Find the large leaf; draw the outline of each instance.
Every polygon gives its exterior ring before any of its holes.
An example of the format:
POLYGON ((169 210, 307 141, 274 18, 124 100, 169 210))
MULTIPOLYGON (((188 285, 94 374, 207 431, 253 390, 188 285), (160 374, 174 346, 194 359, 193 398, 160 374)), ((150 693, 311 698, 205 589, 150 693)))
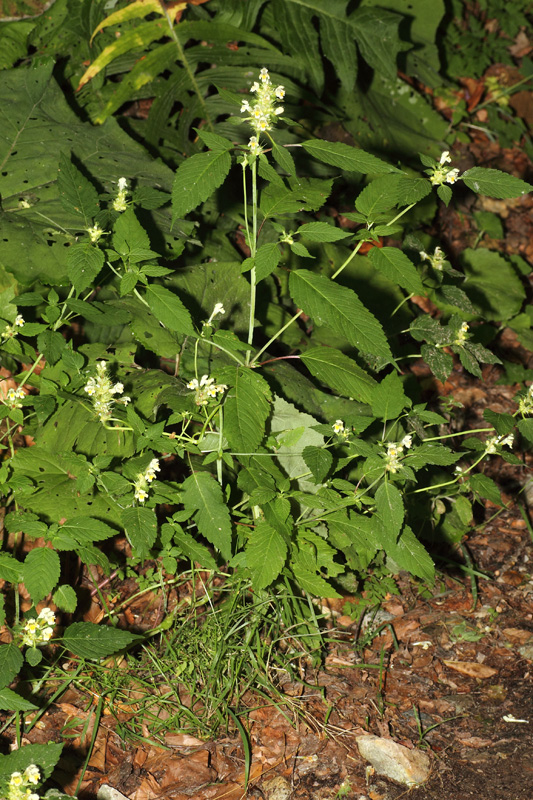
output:
POLYGON ((397 543, 393 545, 387 545, 387 554, 400 569, 405 570, 427 582, 432 583, 434 579, 434 564, 428 552, 424 547, 417 539, 410 527, 406 525, 403 530, 397 543))
POLYGON ((23 664, 23 657, 20 648, 13 643, 0 644, 0 689, 9 685, 19 672, 23 664))
POLYGON ((182 163, 177 171, 172 190, 172 198, 173 220, 184 217, 201 203, 209 198, 213 193, 224 181, 231 167, 231 155, 226 151, 221 150, 195 154, 182 163))
POLYGON ((463 285, 465 291, 475 306, 480 309, 486 319, 502 321, 507 320, 519 313, 526 294, 523 285, 513 266, 497 252, 480 248, 464 250, 461 256, 463 262, 466 279, 463 285))
POLYGON ((345 337, 350 344, 381 359, 392 360, 392 355, 386 338, 380 323, 363 305, 353 290, 336 283, 324 276, 304 270, 297 270, 290 273, 289 286, 291 296, 295 303, 318 324, 327 325, 345 337))
POLYGON ((193 326, 190 314, 183 304, 179 297, 174 293, 162 286, 153 284, 148 287, 146 294, 146 298, 152 312, 163 324, 169 330, 197 337, 193 326))
POLYGON ((370 249, 368 256, 374 267, 382 272, 390 279, 409 292, 416 294, 423 294, 424 290, 418 273, 414 265, 408 257, 398 247, 389 247, 377 248, 370 249))
POLYGON ((313 140, 305 140, 301 144, 306 151, 315 158, 326 163, 346 171, 378 175, 401 171, 365 151, 340 142, 329 142, 318 139, 313 140))
POLYGON ((105 658, 128 646, 135 641, 143 638, 128 631, 87 622, 72 623, 63 633, 63 644, 65 648, 82 658, 95 659, 105 658))
POLYGON ((387 420, 396 418, 406 406, 411 405, 404 392, 402 383, 397 374, 394 372, 386 376, 373 390, 371 405, 373 414, 378 417, 386 421, 387 420))
POLYGON ((314 376, 343 396, 353 398, 365 403, 370 403, 373 389, 377 382, 354 361, 337 349, 321 347, 309 348, 301 355, 301 359, 314 376))
POLYGON ((255 591, 268 587, 278 576, 285 562, 287 554, 287 546, 281 534, 268 524, 260 522, 253 529, 245 550, 246 556, 246 563, 252 572, 252 583, 255 591))
POLYGON ((462 174, 460 177, 468 187, 477 193, 497 198, 512 198, 520 196, 533 191, 532 185, 514 176, 499 170, 477 167, 473 167, 462 174))
POLYGON ((397 539, 403 524, 405 514, 402 496, 398 488, 388 481, 384 481, 377 490, 375 496, 377 511, 382 528, 382 543, 386 551, 389 543, 395 543, 397 539))
POLYGON ((201 534, 209 541, 219 549, 224 559, 228 560, 231 556, 231 522, 228 508, 224 501, 221 487, 213 477, 207 472, 195 472, 184 481, 182 485, 184 507, 194 515, 194 520, 201 534))
POLYGON ((264 434, 266 420, 269 414, 271 394, 268 384, 258 373, 246 368, 238 368, 225 402, 224 433, 227 438, 231 448, 236 451, 254 453, 261 442, 264 434))
POLYGON ((155 541, 157 534, 157 518, 154 510, 142 507, 134 507, 122 509, 122 522, 128 539, 133 549, 133 555, 140 558, 142 560, 146 558, 155 541))
POLYGON ((25 558, 23 570, 24 584, 31 597, 33 604, 36 605, 54 589, 58 581, 60 572, 60 566, 59 557, 56 551, 45 547, 32 549, 25 558))

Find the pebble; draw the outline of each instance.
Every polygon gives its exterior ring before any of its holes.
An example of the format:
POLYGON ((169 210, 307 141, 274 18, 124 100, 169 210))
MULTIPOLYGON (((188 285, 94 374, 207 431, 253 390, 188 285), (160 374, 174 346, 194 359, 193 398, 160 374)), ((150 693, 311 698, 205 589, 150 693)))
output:
POLYGON ((518 648, 520 654, 525 658, 529 660, 533 661, 533 644, 525 644, 518 648))
POLYGON ((383 775, 399 783, 409 786, 416 786, 426 781, 430 775, 431 765, 429 757, 419 750, 411 750, 404 746, 397 744, 393 740, 371 735, 364 735, 356 738, 359 751, 363 758, 371 763, 378 774, 383 775))

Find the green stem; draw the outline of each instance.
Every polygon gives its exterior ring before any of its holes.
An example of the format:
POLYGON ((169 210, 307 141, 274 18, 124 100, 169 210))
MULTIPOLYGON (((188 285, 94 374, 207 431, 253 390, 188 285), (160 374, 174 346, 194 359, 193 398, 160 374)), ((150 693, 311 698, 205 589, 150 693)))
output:
MULTIPOLYGON (((252 235, 249 240, 250 254, 251 258, 255 258, 257 250, 257 161, 255 158, 251 164, 252 184, 252 235)), ((251 270, 250 277, 250 307, 249 318, 248 341, 250 348, 247 352, 246 357, 246 364, 250 364, 250 360, 252 349, 254 328, 256 300, 256 270, 255 263, 251 270)))
POLYGON ((257 352, 253 358, 249 363, 255 363, 259 358, 278 337, 295 321, 304 313, 301 309, 296 314, 291 317, 289 321, 279 329, 269 341, 257 352))
POLYGON ((453 480, 430 486, 421 488, 413 491, 409 494, 414 494, 424 492, 428 492, 437 489, 452 485, 458 482, 459 478, 460 478, 469 473, 482 461, 486 454, 484 451, 483 454, 472 464, 468 468, 463 471, 455 478, 453 480))

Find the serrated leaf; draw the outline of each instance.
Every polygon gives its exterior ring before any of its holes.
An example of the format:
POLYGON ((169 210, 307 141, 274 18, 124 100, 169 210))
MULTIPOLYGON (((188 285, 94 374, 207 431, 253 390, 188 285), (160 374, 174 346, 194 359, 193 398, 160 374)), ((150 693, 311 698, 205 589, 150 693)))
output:
POLYGON ((481 473, 476 473, 470 477, 470 485, 473 491, 477 493, 482 498, 487 499, 495 505, 503 505, 503 503, 500 492, 496 483, 488 476, 481 473))
POLYGON ((396 60, 398 52, 402 49, 402 43, 398 31, 398 27, 401 21, 401 16, 381 8, 372 8, 360 7, 349 18, 358 47, 364 60, 381 76, 392 81, 396 80, 397 70, 396 60))
POLYGON ((303 362, 314 376, 343 396, 353 398, 365 403, 370 403, 373 389, 377 382, 354 361, 340 351, 333 348, 316 347, 307 349, 300 357, 303 362))
POLYGON ((60 157, 59 166, 58 186, 59 196, 62 204, 66 209, 82 216, 87 227, 99 211, 98 193, 93 185, 74 165, 71 159, 63 152, 60 157))
POLYGON ((522 419, 518 421, 517 426, 520 433, 529 443, 533 444, 533 419, 522 419))
POLYGON ((276 142, 272 141, 272 154, 275 161, 281 168, 281 170, 289 175, 294 175, 296 171, 294 161, 290 153, 286 148, 279 146, 276 142))
POLYGON ((150 249, 150 241, 148 235, 140 223, 135 214, 134 210, 130 207, 120 215, 114 223, 112 240, 113 246, 123 259, 132 263, 137 263, 154 257, 158 257, 158 254, 150 249))
POLYGON ((4 776, 8 776, 17 771, 23 773, 30 764, 35 764, 39 769, 41 773, 41 779, 44 783, 50 777, 55 766, 59 760, 62 750, 64 744, 60 744, 48 742, 47 744, 27 744, 15 750, 7 755, 0 755, 0 775, 4 776))
POLYGON ((504 199, 518 197, 530 192, 533 190, 532 185, 518 178, 500 170, 478 167, 474 167, 465 172, 460 177, 469 188, 475 192, 491 197, 504 199))
POLYGON ((310 83, 314 91, 320 96, 322 92, 324 83, 324 73, 321 59, 316 56, 319 51, 319 38, 309 8, 286 0, 272 0, 273 11, 276 21, 277 33, 284 45, 287 52, 291 52, 304 67, 310 83))
POLYGON ((97 247, 87 242, 72 244, 69 248, 67 254, 67 266, 68 276, 70 281, 78 293, 89 287, 92 283, 104 265, 104 253, 97 247))
POLYGON ((0 689, 2 689, 10 684, 22 668, 23 664, 23 657, 19 647, 12 643, 0 644, 0 689))
POLYGON ((304 448, 302 452, 302 456, 305 462, 313 476, 317 484, 322 483, 331 468, 333 462, 333 458, 329 450, 319 447, 313 445, 309 445, 304 448))
POLYGON ((279 576, 287 556, 287 546, 281 534, 268 524, 260 521, 252 531, 245 549, 246 563, 252 572, 252 584, 255 591, 266 588, 279 576))
POLYGON ((434 579, 434 564, 428 552, 424 547, 417 539, 410 527, 406 525, 403 530, 397 543, 392 546, 387 548, 387 554, 397 565, 400 569, 405 570, 414 575, 432 584, 434 579))
POLYGON ((39 349, 44 355, 47 361, 52 365, 57 363, 61 357, 62 353, 66 346, 66 341, 59 332, 51 330, 44 330, 37 336, 37 345, 39 349))
POLYGON ((157 519, 155 513, 152 509, 137 506, 122 509, 122 522, 128 539, 133 549, 133 555, 138 556, 141 560, 146 558, 155 541, 157 534, 157 519))
POLYGON ((34 605, 36 605, 54 589, 58 581, 60 573, 60 562, 57 552, 46 547, 32 549, 26 556, 23 566, 23 581, 34 605))
POLYGON ((0 579, 12 584, 15 584, 22 581, 23 571, 23 565, 15 558, 9 554, 0 552, 0 579))
POLYGON ((162 286, 151 284, 146 291, 146 299, 152 312, 159 321, 169 330, 188 335, 197 336, 190 314, 178 296, 173 292, 162 286))
POLYGON ((263 439, 266 420, 269 414, 270 408, 271 392, 267 382, 258 373, 246 368, 237 368, 232 385, 227 394, 225 405, 224 432, 232 449, 238 452, 255 452, 263 439))
POLYGON ((475 306, 474 306, 465 292, 461 288, 454 286, 444 285, 440 287, 440 291, 446 302, 470 314, 477 314, 479 313, 475 306))
POLYGON ((69 517, 67 521, 62 525, 61 530, 64 534, 71 536, 82 544, 89 544, 98 541, 103 541, 116 535, 117 531, 102 521, 83 515, 69 517))
POLYGON ((453 358, 442 350, 430 345, 422 345, 421 352, 422 357, 437 379, 444 383, 450 374, 453 368, 453 358))
POLYGON ((515 419, 512 415, 505 413, 499 413, 487 408, 483 412, 483 416, 486 421, 493 426, 497 434, 505 436, 513 430, 516 423, 515 419))
POLYGON ((397 186, 402 176, 395 174, 385 175, 372 181, 361 191, 356 199, 355 204, 357 211, 364 215, 368 222, 374 222, 380 214, 393 208, 397 205, 397 186))
POLYGON ((392 356, 388 343, 380 323, 366 308, 352 290, 335 283, 326 277, 306 270, 297 270, 290 273, 289 284, 290 294, 297 306, 314 319, 317 324, 324 324, 341 334, 353 345, 362 351, 390 361, 392 356))
POLYGON ((415 447, 407 454, 406 463, 409 464, 412 459, 417 458, 420 464, 423 460, 423 465, 430 464, 434 465, 447 466, 453 464, 462 457, 463 454, 454 452, 441 444, 428 442, 415 447))
POLYGON ((384 421, 398 417, 404 408, 410 405, 410 400, 406 397, 400 377, 394 372, 388 375, 377 385, 373 388, 371 401, 372 413, 384 421))
MULTIPOLYGON (((14 712, 29 712, 38 709, 39 707, 20 695, 8 688, 0 689, 0 710, 14 712)), ((2 762, 0 756, 0 771, 2 768, 2 762)), ((13 771, 17 771, 14 768, 13 771)))
POLYGON ((181 550, 185 557, 198 564, 203 568, 212 570, 216 570, 217 566, 216 562, 207 548, 203 545, 195 540, 193 536, 183 531, 181 527, 175 522, 173 526, 175 529, 174 540, 176 544, 181 550))
POLYGON ((256 283, 258 283, 272 273, 278 265, 281 257, 281 253, 278 243, 268 243, 259 247, 256 253, 254 261, 256 270, 256 283))
POLYGON ((321 140, 306 140, 301 143, 302 147, 312 156, 317 159, 333 166, 338 167, 345 171, 358 172, 364 174, 384 174, 401 171, 391 165, 364 151, 341 142, 329 142, 321 140))
POLYGON ((353 235, 352 231, 345 231, 328 223, 316 221, 301 225, 295 232, 310 241, 321 242, 335 242, 353 235))
POLYGON ((325 56, 334 66, 336 75, 340 81, 344 89, 348 91, 352 91, 357 75, 357 54, 353 35, 349 25, 347 25, 345 20, 335 19, 324 15, 320 19, 320 37, 322 50, 325 56))
POLYGON ((383 481, 377 490, 375 496, 377 511, 384 533, 384 543, 385 550, 389 542, 396 542, 404 521, 405 513, 402 495, 395 485, 387 481, 383 481))
POLYGON ((415 294, 424 294, 424 289, 419 276, 417 269, 411 261, 399 248, 393 247, 386 247, 380 248, 374 247, 368 252, 368 257, 375 268, 379 270, 384 274, 392 281, 408 291, 415 294))
POLYGON ((233 149, 234 146, 232 141, 218 134, 202 129, 195 128, 194 130, 202 141, 209 149, 217 152, 226 150, 227 151, 233 149))
POLYGON ((338 598, 342 597, 328 582, 316 573, 306 569, 297 562, 292 562, 291 564, 294 576, 300 588, 311 595, 315 597, 334 598, 338 598))
POLYGON ((401 207, 418 202, 431 193, 432 186, 429 180, 422 178, 411 178, 407 176, 402 176, 397 186, 397 204, 401 207))
POLYGON ((100 659, 112 655, 125 648, 142 637, 117 628, 86 622, 80 622, 71 624, 64 632, 62 643, 66 649, 82 658, 93 659, 100 659))
POLYGON ((76 610, 77 602, 77 598, 76 593, 72 586, 64 584, 57 588, 53 595, 53 601, 58 608, 68 613, 72 613, 76 610))
POLYGON ((194 520, 201 534, 209 541, 219 549, 224 559, 228 560, 231 556, 231 522, 228 508, 224 501, 221 487, 213 477, 207 472, 195 472, 183 482, 182 487, 183 494, 182 499, 185 508, 194 514, 194 520))
POLYGON ((179 218, 183 218, 200 204, 209 198, 213 193, 224 181, 231 167, 231 157, 229 152, 220 150, 196 154, 185 160, 177 170, 172 189, 172 202, 173 222, 179 218))

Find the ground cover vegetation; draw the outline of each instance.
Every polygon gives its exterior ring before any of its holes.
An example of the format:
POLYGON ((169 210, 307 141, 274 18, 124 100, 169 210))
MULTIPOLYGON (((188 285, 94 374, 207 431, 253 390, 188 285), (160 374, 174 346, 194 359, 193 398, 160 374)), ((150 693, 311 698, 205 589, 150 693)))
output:
POLYGON ((57 0, 41 13, 37 3, 4 3, 0 32, 0 307, 2 495, 0 706, 7 713, 2 731, 15 731, 17 749, 0 757, 2 798, 66 797, 49 780, 63 744, 21 744, 43 713, 73 683, 97 694, 98 715, 118 709, 126 696, 143 699, 143 714, 120 724, 123 737, 153 737, 170 728, 210 737, 221 727, 236 726, 250 757, 239 699, 250 686, 264 697, 275 695, 277 671, 298 674, 300 659, 319 665, 324 655, 322 600, 357 594, 373 605, 396 590, 395 575, 409 573, 416 585, 433 585, 436 557, 460 547, 478 504, 502 505, 500 489, 485 467, 496 456, 520 470, 533 440, 531 372, 501 358, 498 339, 505 327, 528 349, 532 345, 528 252, 507 254, 489 244, 502 238, 503 223, 494 206, 478 207, 473 216, 479 232, 475 244, 452 258, 435 234, 437 216, 455 203, 487 198, 519 204, 529 201, 530 119, 524 111, 533 71, 528 40, 528 3, 517 3, 499 26, 500 0, 481 3, 263 0, 183 3, 57 0), (485 410, 482 426, 456 429, 453 400, 428 402, 412 365, 423 363, 441 387, 457 366, 478 379, 494 363, 515 387, 513 412, 485 410), (479 135, 523 154, 513 174, 485 162, 467 164, 461 153, 479 135), (138 625, 113 588, 129 582, 155 606, 150 625, 138 625))

